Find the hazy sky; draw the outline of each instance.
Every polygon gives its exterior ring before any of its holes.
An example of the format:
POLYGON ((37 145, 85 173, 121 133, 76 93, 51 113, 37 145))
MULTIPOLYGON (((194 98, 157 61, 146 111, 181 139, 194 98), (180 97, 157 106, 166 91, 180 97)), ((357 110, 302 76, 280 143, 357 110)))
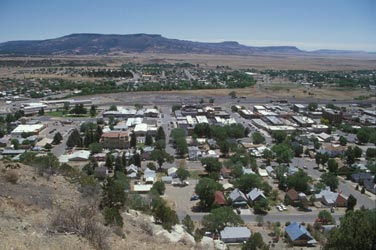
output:
POLYGON ((0 41, 40 39, 53 38, 74 33, 92 33, 119 34, 142 33, 161 34, 166 37, 190 40, 215 42, 224 41, 238 41, 242 44, 260 46, 265 45, 293 45, 305 50, 326 49, 344 49, 376 51, 376 0, 235 0, 128 0, 109 1, 91 0, 0 0, 0 41))

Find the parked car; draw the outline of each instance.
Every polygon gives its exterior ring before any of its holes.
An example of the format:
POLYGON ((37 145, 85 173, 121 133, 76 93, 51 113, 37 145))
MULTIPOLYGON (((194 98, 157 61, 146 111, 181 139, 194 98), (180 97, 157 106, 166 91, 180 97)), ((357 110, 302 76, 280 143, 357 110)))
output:
POLYGON ((282 212, 283 210, 281 206, 277 205, 276 207, 278 211, 282 212))
POLYGON ((283 204, 281 204, 280 206, 285 212, 287 209, 287 207, 283 204))
POLYGON ((192 195, 190 199, 192 201, 198 200, 199 198, 199 196, 197 195, 192 195))

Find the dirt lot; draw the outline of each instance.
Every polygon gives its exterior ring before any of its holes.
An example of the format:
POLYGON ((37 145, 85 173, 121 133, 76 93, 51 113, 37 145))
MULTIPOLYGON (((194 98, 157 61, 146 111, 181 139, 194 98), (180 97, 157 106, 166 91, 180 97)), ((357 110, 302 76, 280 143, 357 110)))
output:
POLYGON ((189 185, 183 187, 175 186, 168 184, 166 185, 166 189, 165 194, 163 198, 169 201, 171 203, 169 204, 174 204, 174 207, 176 211, 181 211, 185 212, 187 211, 191 211, 191 208, 199 201, 190 201, 190 197, 194 194, 194 189, 196 185, 197 180, 189 179, 189 185))

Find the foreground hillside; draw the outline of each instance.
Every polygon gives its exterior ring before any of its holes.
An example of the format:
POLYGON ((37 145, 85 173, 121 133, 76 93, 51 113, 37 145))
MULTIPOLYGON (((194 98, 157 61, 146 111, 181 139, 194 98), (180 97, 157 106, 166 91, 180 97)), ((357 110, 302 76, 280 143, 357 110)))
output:
POLYGON ((67 181, 63 176, 55 175, 48 178, 37 175, 35 169, 29 166, 0 161, 0 233, 1 243, 0 249, 29 250, 49 249, 53 250, 68 249, 157 249, 202 249, 188 240, 181 239, 176 243, 172 243, 166 237, 162 236, 166 232, 152 223, 151 218, 136 212, 123 213, 124 225, 123 229, 117 230, 104 226, 102 215, 96 211, 96 201, 82 196, 77 190, 77 186, 67 181), (62 217, 70 217, 72 223, 85 225, 84 229, 72 226, 70 233, 60 233, 58 229, 68 225, 62 223, 62 217), (85 232, 85 237, 79 236, 82 230, 86 230, 91 232, 85 232))

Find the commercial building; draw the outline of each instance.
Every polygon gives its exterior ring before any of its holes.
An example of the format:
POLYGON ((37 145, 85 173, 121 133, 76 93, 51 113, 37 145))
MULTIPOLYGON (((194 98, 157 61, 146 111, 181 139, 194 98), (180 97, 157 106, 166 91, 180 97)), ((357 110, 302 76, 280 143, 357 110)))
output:
POLYGON ((129 132, 125 131, 110 131, 112 132, 107 132, 102 134, 100 142, 104 148, 113 149, 124 149, 129 148, 130 144, 129 136, 129 132))

